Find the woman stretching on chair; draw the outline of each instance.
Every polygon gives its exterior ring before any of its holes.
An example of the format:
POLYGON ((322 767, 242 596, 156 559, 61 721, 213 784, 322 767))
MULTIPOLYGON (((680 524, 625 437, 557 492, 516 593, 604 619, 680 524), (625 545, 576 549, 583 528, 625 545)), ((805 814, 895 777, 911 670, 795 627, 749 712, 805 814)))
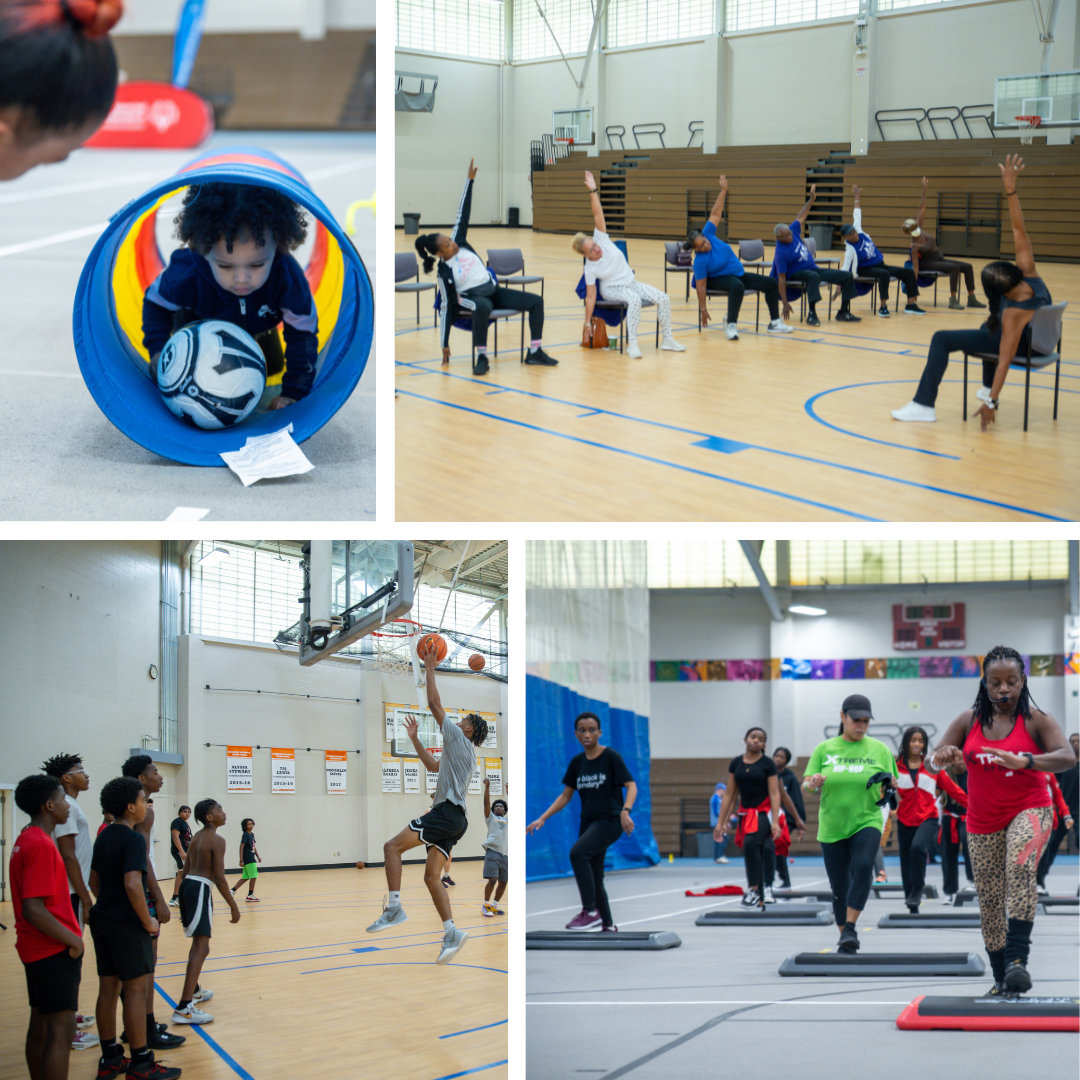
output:
POLYGON ((498 307, 528 312, 531 338, 529 349, 524 358, 527 364, 554 366, 559 362, 544 353, 541 347, 544 312, 543 297, 497 285, 481 258, 466 240, 471 204, 472 185, 477 172, 475 159, 471 159, 466 183, 459 207, 457 219, 450 235, 428 234, 418 237, 415 246, 422 259, 425 274, 430 274, 438 257, 437 285, 442 301, 441 343, 443 367, 448 366, 450 357, 449 336, 451 326, 460 315, 471 315, 473 340, 476 351, 472 374, 483 375, 488 372, 487 337, 490 313, 498 307))
POLYGON ((1048 288, 1037 273, 1016 188, 1018 176, 1025 166, 1020 155, 1008 155, 1000 169, 1008 201, 1014 240, 1016 262, 992 261, 981 272, 982 285, 989 302, 990 317, 979 330, 939 331, 933 335, 926 365, 913 402, 891 413, 895 419, 905 421, 936 421, 935 404, 938 388, 946 370, 950 352, 961 351, 968 353, 998 352, 997 362, 983 360, 983 383, 976 395, 982 404, 975 414, 980 417, 982 430, 995 421, 999 397, 1011 364, 1019 351, 1027 349, 1031 333, 1029 325, 1036 310, 1053 303, 1048 288))

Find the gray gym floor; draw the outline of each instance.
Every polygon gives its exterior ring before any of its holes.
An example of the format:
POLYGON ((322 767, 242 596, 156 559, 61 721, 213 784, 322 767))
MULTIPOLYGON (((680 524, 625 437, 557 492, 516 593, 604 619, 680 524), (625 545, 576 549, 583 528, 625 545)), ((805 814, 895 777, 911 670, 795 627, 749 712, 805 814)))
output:
MULTIPOLYGON (((303 173, 318 196, 343 223, 349 203, 370 198, 375 188, 375 135, 352 133, 219 132, 199 151, 80 150, 62 164, 40 168, 0 187, 0 373, 4 386, 0 401, 0 518, 7 520, 163 520, 177 507, 207 508, 206 520, 369 520, 375 517, 375 357, 373 349, 362 379, 346 405, 301 448, 316 468, 302 475, 261 481, 246 489, 229 469, 182 466, 146 450, 118 431, 99 409, 83 383, 72 342, 72 309, 79 274, 106 220, 124 204, 199 154, 236 144, 272 150, 303 173)), ((352 238, 374 282, 374 216, 364 208, 356 216, 357 233, 352 238)), ((163 240, 165 257, 173 249, 163 240)))
MULTIPOLYGON (((741 861, 723 867, 689 860, 652 868, 608 874, 606 880, 615 921, 622 930, 674 930, 683 945, 660 952, 527 951, 528 1080, 580 1077, 658 1080, 779 1075, 808 1080, 837 1080, 844 1077, 993 1076, 1027 1075, 1077 1077, 1078 1037, 1067 1033, 900 1031, 894 1021, 904 1007, 920 994, 975 997, 990 989, 991 978, 781 978, 779 964, 794 953, 835 950, 837 927, 695 927, 700 912, 735 906, 738 897, 685 897, 685 889, 744 883, 741 861)), ((1031 995, 1075 995, 1078 983, 1078 909, 1057 909, 1055 914, 1037 916, 1029 965, 1035 984, 1031 995)), ((860 921, 861 952, 976 952, 986 961, 979 930, 878 930, 880 915, 906 910, 901 900, 877 900, 872 897, 860 921)), ((581 907, 573 878, 528 884, 527 930, 561 929, 581 907)), ((793 888, 828 887, 821 860, 799 859, 791 871, 793 888)), ((1074 896, 1077 886, 1076 858, 1050 871, 1049 892, 1074 896)), ((941 868, 931 866, 926 880, 941 890, 941 868)), ((946 911, 940 899, 924 901, 922 912, 946 911)), ((889 881, 899 880, 899 867, 889 867, 889 881)))

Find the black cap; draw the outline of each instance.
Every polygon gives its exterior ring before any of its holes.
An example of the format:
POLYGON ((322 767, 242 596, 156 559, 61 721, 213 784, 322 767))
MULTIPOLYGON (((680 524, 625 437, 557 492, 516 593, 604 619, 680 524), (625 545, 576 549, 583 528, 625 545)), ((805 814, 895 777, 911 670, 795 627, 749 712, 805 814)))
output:
POLYGON ((871 705, 868 698, 860 694, 854 694, 848 696, 844 701, 842 707, 842 711, 853 719, 873 718, 871 705))
POLYGON ((844 223, 840 228, 841 233, 843 236, 856 231, 853 225, 849 223, 844 223))

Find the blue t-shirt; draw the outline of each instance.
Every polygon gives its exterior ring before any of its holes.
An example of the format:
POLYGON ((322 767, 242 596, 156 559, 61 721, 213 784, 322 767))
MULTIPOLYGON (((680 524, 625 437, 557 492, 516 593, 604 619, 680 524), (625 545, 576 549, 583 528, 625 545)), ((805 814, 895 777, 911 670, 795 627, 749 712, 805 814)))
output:
POLYGON ((876 265, 884 261, 884 257, 876 247, 870 236, 862 232, 857 232, 857 241, 853 246, 855 247, 860 267, 876 265))
POLYGON ((743 277, 745 272, 742 263, 731 247, 717 237, 716 228, 713 222, 708 221, 702 230, 702 234, 709 242, 712 249, 708 252, 700 252, 695 255, 693 266, 694 281, 705 280, 711 277, 732 276, 743 277))
POLYGON ((817 266, 808 249, 801 239, 801 223, 797 220, 792 222, 790 228, 794 239, 789 243, 777 243, 770 277, 777 278, 780 273, 788 275, 805 270, 816 270, 817 266))

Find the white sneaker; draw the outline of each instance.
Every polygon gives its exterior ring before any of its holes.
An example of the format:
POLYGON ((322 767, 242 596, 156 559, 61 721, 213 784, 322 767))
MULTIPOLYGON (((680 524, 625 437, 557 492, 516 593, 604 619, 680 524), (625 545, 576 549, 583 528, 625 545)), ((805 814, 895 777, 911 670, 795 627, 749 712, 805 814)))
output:
POLYGON ((468 940, 468 933, 462 930, 456 929, 446 932, 440 953, 436 960, 436 964, 444 964, 450 961, 460 950, 468 940))
POLYGON ((79 1050, 91 1048, 100 1044, 100 1039, 95 1033, 85 1031, 77 1031, 72 1041, 72 1049, 79 1050))
POLYGON ((746 908, 758 908, 760 905, 760 900, 755 889, 749 889, 744 895, 739 906, 746 908))
POLYGON ((686 350, 686 346, 679 343, 672 337, 666 337, 661 344, 661 349, 671 351, 681 352, 686 350))
POLYGON ((367 927, 367 933, 373 933, 378 932, 394 926, 398 926, 409 919, 400 905, 392 909, 385 900, 382 914, 374 923, 367 927))
POLYGON ((1040 896, 1050 896, 1049 891, 1045 885, 1037 885, 1037 894, 1040 896))
POLYGON ((96 1020, 93 1015, 88 1016, 77 1012, 76 1017, 76 1026, 77 1030, 82 1031, 94 1026, 96 1020))
POLYGON ((977 390, 975 395, 977 399, 988 404, 992 402, 991 389, 981 385, 977 390))
POLYGON ((902 408, 892 411, 893 418, 902 421, 913 421, 936 422, 935 408, 924 406, 912 401, 902 408))
POLYGON ((628 340, 626 348, 626 355, 630 358, 635 359, 639 359, 643 356, 636 340, 628 340))
POLYGON ((793 327, 784 323, 780 317, 774 320, 771 320, 767 328, 767 332, 778 333, 789 333, 793 332, 793 327))
POLYGON ((213 1016, 197 1008, 193 1000, 184 1010, 175 1009, 172 1018, 172 1024, 180 1024, 199 1025, 209 1023, 215 1020, 213 1016))
POLYGON ((942 902, 942 906, 955 906, 955 894, 948 894, 946 893, 943 901, 942 902))
POLYGON ((194 994, 192 1000, 198 1003, 207 1002, 213 998, 213 990, 205 989, 197 989, 194 994))
POLYGON ((168 906, 172 908, 179 908, 179 899, 175 897, 168 901, 168 906))
POLYGON ((739 337, 736 323, 727 323, 725 329, 726 335, 728 340, 738 340, 739 337))
POLYGON ((722 856, 714 860, 718 864, 726 865, 730 862, 727 857, 722 856))
POLYGON ((482 915, 486 917, 495 917, 495 912, 492 907, 487 903, 483 903, 481 911, 482 915))
POLYGON ((777 902, 773 894, 771 886, 766 886, 763 888, 764 896, 764 904, 774 904, 777 902))

